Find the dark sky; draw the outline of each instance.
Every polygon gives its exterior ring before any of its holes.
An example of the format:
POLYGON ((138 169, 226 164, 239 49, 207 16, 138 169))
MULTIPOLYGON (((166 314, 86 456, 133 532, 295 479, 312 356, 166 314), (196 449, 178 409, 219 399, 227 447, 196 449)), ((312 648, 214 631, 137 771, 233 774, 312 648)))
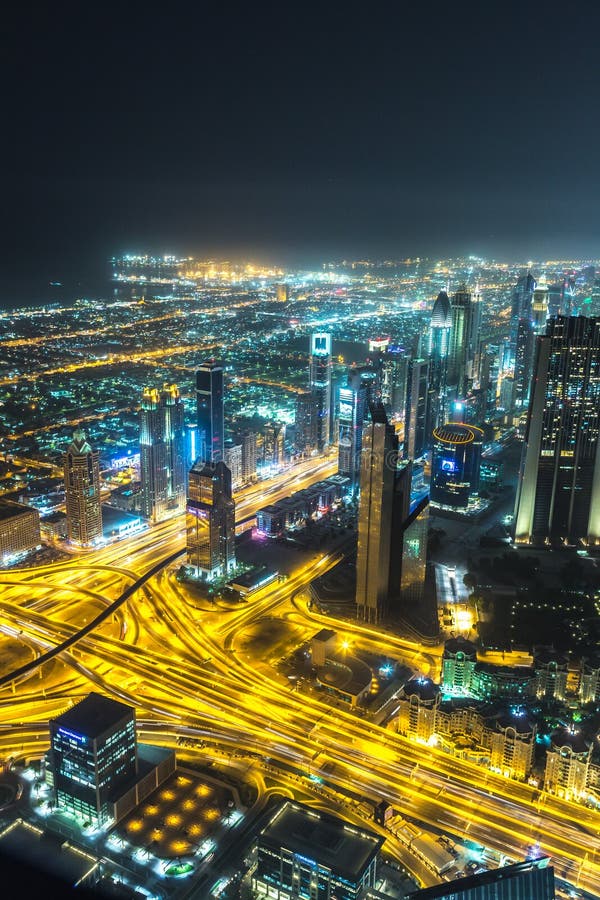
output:
POLYGON ((2 259, 4 285, 23 279, 62 279, 120 251, 191 252, 306 263, 343 255, 403 256, 471 252, 524 259, 546 254, 600 255, 600 138, 600 15, 591 4, 487 3, 330 3, 246 3, 161 4, 161 11, 124 1, 120 3, 47 4, 46 11, 30 6, 3 22, 2 259))

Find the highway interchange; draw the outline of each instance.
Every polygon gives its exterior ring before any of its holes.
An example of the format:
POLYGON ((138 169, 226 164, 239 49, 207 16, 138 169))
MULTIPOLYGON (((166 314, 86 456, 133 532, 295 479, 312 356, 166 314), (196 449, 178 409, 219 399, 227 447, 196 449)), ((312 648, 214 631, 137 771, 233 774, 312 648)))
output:
MULTIPOLYGON (((520 860, 534 844, 551 856, 558 876, 600 897, 599 813, 568 803, 427 746, 416 744, 349 711, 328 705, 317 695, 297 692, 275 669, 235 648, 235 637, 266 616, 290 616, 309 636, 325 624, 345 633, 353 642, 400 661, 414 670, 437 676, 441 647, 423 646, 374 627, 356 623, 337 623, 309 608, 302 590, 339 561, 339 554, 324 551, 303 559, 285 582, 273 582, 239 605, 217 603, 202 609, 175 576, 176 565, 165 565, 106 620, 49 663, 32 665, 36 657, 74 635, 148 571, 184 548, 184 522, 180 516, 118 543, 47 566, 3 571, 0 575, 0 629, 4 648, 23 650, 12 670, 30 659, 32 669, 0 685, 0 759, 38 757, 48 746, 48 720, 94 688, 137 707, 139 738, 175 747, 182 737, 197 737, 218 751, 247 757, 257 783, 264 786, 264 772, 275 773, 285 793, 312 794, 316 804, 343 811, 350 819, 387 834, 387 852, 406 864, 423 884, 434 884, 440 879, 395 837, 374 824, 356 798, 385 799, 401 814, 458 838, 468 837, 520 860)), ((295 472, 240 492, 235 509, 240 522, 262 506, 335 472, 335 462, 323 459, 302 464, 295 472)))

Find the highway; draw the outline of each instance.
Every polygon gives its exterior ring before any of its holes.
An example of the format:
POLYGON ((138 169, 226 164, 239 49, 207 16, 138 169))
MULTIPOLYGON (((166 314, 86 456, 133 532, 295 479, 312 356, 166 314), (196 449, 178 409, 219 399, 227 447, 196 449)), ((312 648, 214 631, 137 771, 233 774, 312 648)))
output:
MULTIPOLYGON (((0 758, 39 756, 48 745, 48 720, 95 688, 136 707, 141 738, 176 747, 181 736, 197 736, 213 747, 248 758, 257 769, 274 770, 291 792, 305 794, 315 775, 322 778, 320 797, 325 804, 372 828, 376 826, 357 807, 356 796, 387 800, 399 813, 459 838, 466 836, 521 859, 535 843, 552 857, 559 876, 600 896, 600 860, 596 860, 600 828, 599 814, 543 794, 529 785, 511 781, 427 745, 416 744, 347 710, 327 705, 316 695, 290 690, 290 683, 261 660, 236 650, 236 636, 265 616, 288 616, 309 635, 325 624, 345 633, 352 642, 436 677, 442 647, 424 646, 362 623, 336 622, 308 608, 302 594, 310 581, 335 566, 340 554, 324 551, 298 564, 286 582, 268 584, 244 603, 201 610, 168 565, 184 546, 184 520, 178 516, 128 540, 51 565, 0 573, 0 647, 20 646, 29 666, 17 666, 0 681, 0 758), (32 658, 74 638, 71 644, 46 663, 32 658), (155 567, 156 571, 117 607, 109 606, 155 567), (91 629, 92 620, 109 609, 108 615, 91 629)), ((307 461, 266 484, 254 485, 237 496, 237 519, 254 514, 259 507, 335 472, 335 463, 328 458, 307 461)), ((440 879, 408 853, 400 839, 388 834, 388 852, 408 865, 423 884, 434 884, 440 879)))

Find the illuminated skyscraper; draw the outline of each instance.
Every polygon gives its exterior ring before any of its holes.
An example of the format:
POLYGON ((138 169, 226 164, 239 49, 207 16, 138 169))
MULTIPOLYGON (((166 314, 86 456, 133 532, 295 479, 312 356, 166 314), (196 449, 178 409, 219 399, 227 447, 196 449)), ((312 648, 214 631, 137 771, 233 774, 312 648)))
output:
POLYGON ((451 326, 449 342, 447 376, 447 385, 452 388, 455 396, 463 397, 467 386, 467 365, 469 357, 471 318, 471 295, 464 284, 451 298, 451 326))
POLYGON ((82 547, 90 547, 102 540, 102 522, 100 488, 99 453, 92 449, 83 430, 77 429, 73 435, 73 439, 65 455, 64 466, 64 474, 68 539, 73 543, 82 547))
POLYGON ((242 482, 245 484, 255 481, 257 477, 257 436, 255 432, 247 431, 241 435, 242 453, 242 482))
POLYGON ((381 399, 386 411, 392 420, 403 420, 405 415, 407 374, 410 363, 410 355, 401 347, 393 345, 388 347, 382 358, 381 373, 381 399))
POLYGON ((332 364, 331 355, 332 343, 330 334, 324 333, 314 333, 311 338, 311 349, 309 373, 309 384, 313 397, 314 414, 315 418, 316 446, 320 453, 330 444, 331 391, 331 370, 332 364))
POLYGON ((187 562, 196 577, 209 581, 225 575, 235 567, 235 504, 232 497, 231 474, 224 462, 204 462, 197 460, 189 474, 186 519, 187 547, 187 562))
POLYGON ((358 523, 358 537, 356 593, 357 616, 370 623, 377 623, 387 614, 389 604, 390 568, 395 477, 398 454, 398 440, 393 427, 389 424, 383 406, 371 408, 371 422, 364 428, 360 478, 360 497, 358 523))
POLYGON ((214 360, 208 360, 201 364, 196 373, 197 418, 200 441, 199 458, 208 462, 218 462, 223 460, 224 436, 224 374, 222 364, 214 360))
POLYGON ((339 463, 338 468, 339 474, 350 478, 353 486, 357 488, 360 478, 360 471, 363 429, 364 425, 366 400, 366 389, 362 382, 360 372, 350 370, 347 385, 339 388, 338 394, 339 400, 338 420, 339 424, 338 459, 339 463))
POLYGON ((600 318, 556 316, 549 319, 545 335, 537 337, 534 377, 515 507, 515 538, 517 542, 600 543, 600 461, 599 442, 600 420, 600 318))
POLYGON ((185 509, 186 487, 186 472, 185 467, 186 455, 183 405, 176 385, 164 385, 160 391, 154 388, 144 388, 140 412, 140 458, 142 514, 155 524, 171 514, 181 512, 185 509))
POLYGON ((429 331, 427 337, 427 354, 430 365, 430 382, 432 394, 431 424, 434 429, 445 417, 446 385, 449 347, 452 318, 449 298, 445 291, 441 291, 435 301, 432 312, 429 331))
POLYGON ((519 320, 523 319, 529 321, 531 320, 531 310, 533 295, 536 286, 536 282, 530 272, 519 277, 513 290, 511 311, 510 330, 510 335, 511 355, 514 362, 516 356, 517 336, 519 320))
POLYGON ((429 380, 430 361, 424 359, 414 359, 408 368, 406 409, 405 422, 404 455, 408 458, 413 460, 421 457, 430 445, 431 441, 431 410, 433 398, 429 380))
POLYGON ((295 398, 295 448, 298 453, 309 453, 316 448, 316 434, 313 395, 311 391, 307 390, 297 394, 295 398))

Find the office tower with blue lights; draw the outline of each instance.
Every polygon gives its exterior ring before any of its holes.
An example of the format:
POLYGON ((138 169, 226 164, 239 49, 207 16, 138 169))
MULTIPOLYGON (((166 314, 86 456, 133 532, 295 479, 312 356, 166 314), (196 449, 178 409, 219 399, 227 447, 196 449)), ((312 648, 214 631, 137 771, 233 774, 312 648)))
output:
POLYGON ((67 450, 64 460, 64 476, 68 538, 71 543, 84 548, 92 547, 102 540, 102 521, 100 487, 99 453, 93 450, 83 430, 77 429, 73 435, 73 439, 67 450))
POLYGON ((600 463, 599 442, 600 420, 600 318, 555 316, 549 319, 545 335, 537 337, 533 384, 515 504, 515 540, 520 543, 573 545, 600 544, 600 463))
POLYGON ((406 393, 406 387, 410 357, 405 349, 396 345, 389 345, 382 357, 381 370, 381 400, 392 421, 403 420, 405 415, 406 393))
POLYGON ((154 388, 144 388, 139 416, 140 428, 140 461, 142 514, 153 523, 160 522, 170 515, 181 512, 185 509, 186 489, 186 455, 184 417, 184 409, 178 389, 175 385, 165 384, 161 390, 154 388))
POLYGON ((519 277, 513 291, 512 296, 510 326, 510 336, 511 353, 513 364, 515 359, 518 333, 518 325, 520 320, 531 320, 531 309, 533 297, 533 293, 536 287, 536 280, 529 271, 519 277))
POLYGON ((63 714, 50 721, 50 747, 49 760, 56 806, 98 827, 111 820, 115 794, 136 776, 137 770, 137 754, 135 730, 135 709, 97 693, 92 693, 63 714))
POLYGON ((231 473, 224 462, 203 462, 199 459, 190 470, 188 481, 188 495, 186 511, 186 533, 187 565, 192 569, 194 577, 207 581, 225 576, 235 568, 235 505, 232 495, 231 473))
POLYGON ((331 335, 327 333, 315 333, 311 336, 310 351, 309 376, 309 387, 312 394, 315 425, 316 448, 320 453, 330 445, 330 425, 332 397, 331 395, 332 343, 331 335))
POLYGON ((458 509, 467 507, 470 499, 479 491, 479 476, 481 453, 484 434, 479 427, 465 423, 451 422, 439 427, 433 431, 433 445, 431 471, 430 498, 433 504, 458 509))
POLYGON ((224 438, 224 372, 222 364, 214 360, 208 360, 201 364, 196 373, 197 422, 200 440, 199 458, 207 462, 218 462, 223 461, 224 438))
POLYGON ((460 397, 464 396, 467 386, 469 355, 471 344, 471 329, 472 323, 471 294, 463 284, 452 296, 450 303, 451 325, 449 340, 447 374, 447 384, 453 395, 460 397))
POLYGON ((198 457, 200 452, 200 437, 197 423, 187 423, 184 430, 185 438, 185 460, 186 480, 187 482, 187 474, 198 457))
POLYGON ((362 439, 366 407, 367 392, 362 380, 360 372, 351 370, 348 376, 347 384, 338 390, 338 425, 339 429, 338 448, 338 471, 340 475, 350 478, 353 490, 357 489, 359 484, 362 446, 362 439))

